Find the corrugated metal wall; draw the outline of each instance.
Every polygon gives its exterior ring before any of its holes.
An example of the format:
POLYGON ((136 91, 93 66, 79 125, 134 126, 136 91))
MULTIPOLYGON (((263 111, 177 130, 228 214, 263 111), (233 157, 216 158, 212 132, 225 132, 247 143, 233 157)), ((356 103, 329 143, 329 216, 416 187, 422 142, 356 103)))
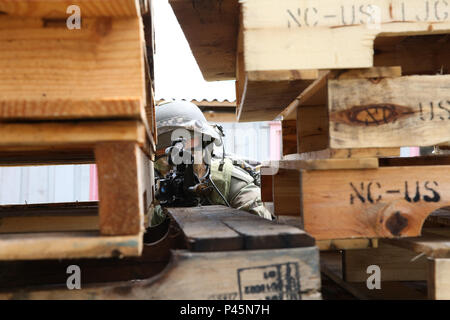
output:
MULTIPOLYGON (((96 171, 91 169, 91 165, 60 165, 56 166, 0 167, 0 204, 21 204, 84 201, 93 200, 97 198, 95 190, 90 190, 96 188, 95 179, 96 171)), ((221 123, 225 133, 225 151, 252 160, 260 161, 269 160, 274 150, 279 152, 280 136, 273 140, 277 143, 270 142, 271 122, 257 122, 253 123, 221 123)))
POLYGON ((261 161, 270 160, 271 156, 270 133, 270 122, 251 122, 247 123, 219 123, 224 127, 225 136, 224 140, 225 144, 225 152, 238 155, 251 160, 261 161))
POLYGON ((62 202, 85 201, 89 201, 90 165, 59 165, 57 166, 38 166, 16 167, 0 167, 0 204, 48 203, 55 202, 62 202))

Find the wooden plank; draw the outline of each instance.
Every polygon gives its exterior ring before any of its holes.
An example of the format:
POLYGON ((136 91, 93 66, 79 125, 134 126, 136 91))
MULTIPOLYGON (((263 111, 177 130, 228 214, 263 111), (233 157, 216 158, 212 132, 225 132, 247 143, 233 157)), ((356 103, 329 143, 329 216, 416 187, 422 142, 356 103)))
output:
POLYGON ((89 257, 101 258, 106 257, 131 256, 139 256, 142 250, 142 234, 130 236, 119 236, 115 237, 107 236, 100 236, 98 232, 92 231, 88 232, 35 233, 27 234, 6 234, 0 235, 0 260, 31 260, 54 259, 84 258, 89 257))
POLYGON ((214 1, 197 1, 193 2, 189 0, 170 0, 169 2, 180 24, 204 78, 208 81, 225 80, 234 79, 236 66, 235 57, 236 51, 239 20, 239 8, 238 1, 234 0, 214 1))
POLYGON ((312 4, 305 0, 284 0, 275 2, 268 0, 250 0, 242 3, 245 65, 246 71, 269 70, 367 68, 373 66, 373 54, 374 42, 377 36, 401 36, 450 33, 450 21, 445 4, 439 3, 433 11, 430 4, 420 0, 404 1, 377 0, 370 4, 359 1, 352 3, 342 0, 338 1, 330 0, 312 4))
POLYGON ((450 259, 430 259, 429 262, 428 292, 429 299, 438 300, 450 300, 450 259))
POLYGON ((374 169, 301 171, 300 175, 302 189, 296 189, 298 193, 302 192, 302 213, 305 230, 318 240, 354 238, 401 237, 410 237, 420 235, 423 222, 434 210, 450 205, 449 191, 450 187, 450 181, 446 178, 450 166, 438 166, 384 167, 374 169))
MULTIPOLYGON (((69 265, 76 265, 80 267, 81 271, 81 286, 83 290, 89 284, 94 284, 98 285, 106 283, 116 283, 121 281, 134 282, 156 276, 168 265, 171 256, 170 250, 176 246, 177 238, 174 233, 167 234, 158 241, 149 245, 147 242, 143 247, 142 254, 138 257, 110 257, 101 259, 94 257, 90 258, 53 260, 0 261, 0 291, 4 293, 31 287, 38 288, 46 288, 57 285, 65 287, 68 278, 67 269, 69 265)), ((21 299, 26 299, 23 295, 21 299)))
POLYGON ((95 150, 95 154, 98 171, 98 180, 100 231, 102 235, 135 235, 141 233, 144 227, 144 218, 145 210, 144 205, 149 205, 148 201, 144 201, 144 194, 151 185, 146 185, 141 181, 145 164, 142 152, 136 143, 130 142, 106 142, 97 144, 95 150))
POLYGON ((423 235, 420 237, 415 237, 395 240, 391 239, 383 239, 383 242, 393 245, 411 250, 417 254, 421 254, 428 257, 437 258, 445 258, 450 257, 450 231, 446 228, 430 229, 428 228, 423 231, 423 235))
POLYGON ((317 151, 328 148, 329 144, 329 126, 328 107, 325 105, 321 106, 302 106, 297 108, 297 149, 298 153, 317 151))
MULTIPOLYGON (((45 21, 35 18, 25 18, 2 15, 0 19, 0 86, 2 93, 0 104, 0 120, 30 120, 98 118, 117 118, 140 119, 144 113, 145 89, 142 22, 140 18, 115 19, 105 18, 83 18, 83 27, 79 30, 67 30, 64 19, 59 25, 46 25, 45 21)), ((28 2, 16 2, 20 11, 21 5, 28 6, 28 2)), ((121 7, 111 7, 111 14, 121 7)), ((93 2, 93 8, 97 8, 93 2)))
POLYGON ((34 289, 20 290, 20 296, 16 291, 0 293, 0 299, 22 298, 31 299, 89 299, 193 299, 240 299, 244 300, 251 299, 320 299, 320 279, 318 250, 312 246, 307 248, 297 248, 273 250, 257 250, 199 253, 182 250, 174 250, 168 267, 159 276, 141 281, 111 283, 104 285, 90 285, 83 286, 83 290, 67 290, 66 285, 46 289, 34 289))
MULTIPOLYGON (((6 0, 0 0, 0 11, 10 16, 23 17, 66 18, 70 15, 66 11, 69 6, 74 4, 74 1, 64 0, 60 0, 56 1, 52 0, 36 0, 28 1, 6 0)), ((75 4, 79 6, 83 17, 136 17, 140 16, 139 8, 135 0, 77 0, 75 4)))
POLYGON ((407 158, 409 157, 387 158, 379 158, 379 165, 384 167, 391 166, 422 166, 445 165, 450 165, 450 155, 428 155, 426 156, 422 156, 407 158))
MULTIPOLYGON (((422 300, 426 299, 426 282, 422 281, 383 281, 381 284, 381 289, 373 290, 368 289, 366 282, 348 282, 344 281, 343 277, 341 256, 339 252, 321 252, 320 258, 321 260, 321 272, 340 287, 358 299, 363 300, 397 300, 401 299, 408 300, 422 300)), ((326 296, 326 285, 322 279, 322 294, 326 296)))
POLYGON ((353 169, 371 169, 378 168, 378 159, 374 158, 352 158, 348 159, 329 159, 307 160, 277 160, 264 162, 264 165, 273 168, 293 170, 330 170, 353 169))
POLYGON ((299 154, 288 155, 283 158, 286 160, 309 160, 332 159, 353 159, 370 158, 393 157, 400 157, 400 148, 369 148, 347 149, 335 149, 328 148, 318 151, 306 152, 299 154))
POLYGON ((302 208, 301 181, 299 172, 295 170, 283 169, 278 169, 277 173, 273 177, 273 195, 274 211, 275 215, 301 216, 302 208))
POLYGON ((30 150, 6 152, 0 150, 0 166, 16 166, 35 165, 33 166, 44 165, 73 164, 91 164, 95 163, 93 151, 86 148, 76 148, 72 147, 65 150, 54 149, 51 153, 49 150, 30 150))
POLYGON ((329 80, 330 141, 330 147, 335 148, 382 147, 417 146, 429 146, 450 141, 450 103, 448 103, 448 88, 450 84, 450 76, 446 75, 439 76, 411 76, 396 78, 387 78, 375 82, 363 79, 351 80, 329 80), (415 139, 411 140, 412 135, 415 139))
POLYGON ((288 121, 283 121, 281 122, 282 126, 282 139, 283 155, 292 154, 296 154, 297 152, 297 136, 296 121, 294 120, 286 120, 288 121))
POLYGON ((428 217, 426 222, 434 223, 435 224, 446 226, 450 226, 450 208, 443 208, 443 209, 435 211, 428 217))
POLYGON ((427 74, 431 75, 436 74, 448 74, 450 71, 450 37, 446 34, 428 34, 420 36, 381 37, 375 38, 374 49, 374 66, 401 66, 403 75, 408 75, 427 74))
MULTIPOLYGON (((192 251, 221 251, 242 250, 244 247, 244 239, 234 230, 233 230, 214 217, 202 213, 199 209, 195 210, 195 208, 169 208, 168 212, 173 218, 181 229, 184 234, 188 248, 192 251)), ((207 207, 202 209, 205 210, 211 210, 207 207)))
POLYGON ((320 251, 348 250, 359 249, 374 248, 378 247, 378 239, 367 239, 346 239, 324 240, 320 240, 316 242, 318 247, 320 251))
MULTIPOLYGON (((245 83, 245 90, 236 93, 240 96, 240 106, 238 116, 239 122, 258 121, 269 121, 273 120, 304 90, 313 82, 317 75, 312 75, 305 79, 291 80, 278 80, 274 77, 269 81, 265 80, 253 81, 246 78, 245 83)), ((278 76, 284 77, 282 74, 278 76)))
POLYGON ((272 190, 273 184, 273 176, 268 174, 261 174, 261 200, 264 202, 273 202, 273 188, 272 190))
POLYGON ((200 208, 169 208, 168 212, 177 222, 185 235, 188 246, 191 251, 218 251, 241 250, 270 249, 311 246, 314 246, 314 239, 298 228, 270 221, 254 215, 238 210, 222 206, 208 206, 200 208))
MULTIPOLYGON (((356 249, 371 248, 376 248, 378 245, 378 239, 336 239, 334 240, 322 240, 316 241, 316 245, 321 251, 336 250, 356 249)), ((303 229, 303 225, 302 220, 300 216, 290 216, 278 215, 277 218, 278 223, 281 223, 297 227, 298 228, 303 229)))
POLYGON ((97 202, 77 202, 75 203, 62 203, 22 205, 4 205, 0 206, 0 233, 18 233, 33 232, 56 231, 79 231, 98 230, 98 207, 97 202))
POLYGON ((344 267, 345 281, 352 282, 366 282, 370 274, 367 273, 367 268, 372 265, 376 265, 380 267, 381 273, 381 281, 419 281, 427 279, 427 260, 425 256, 417 257, 417 254, 406 249, 399 248, 385 243, 381 241, 377 249, 346 250, 344 256, 344 267))
POLYGON ((70 149, 70 144, 77 148, 83 147, 88 149, 97 143, 108 141, 134 141, 142 145, 145 143, 146 134, 144 126, 139 121, 104 121, 94 122, 86 121, 84 122, 49 122, 27 123, 5 123, 0 125, 0 146, 3 151, 7 151, 30 150, 30 147, 40 147, 50 149, 56 149, 61 148, 70 149))

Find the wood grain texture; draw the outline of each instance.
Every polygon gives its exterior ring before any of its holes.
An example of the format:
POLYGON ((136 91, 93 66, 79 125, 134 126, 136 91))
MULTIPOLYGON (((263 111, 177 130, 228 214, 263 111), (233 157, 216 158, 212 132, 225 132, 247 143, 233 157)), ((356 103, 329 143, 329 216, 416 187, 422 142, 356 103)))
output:
POLYGON ((70 145, 74 145, 80 147, 92 146, 97 143, 108 141, 132 141, 136 142, 140 145, 144 145, 146 136, 145 127, 138 121, 86 121, 84 122, 50 122, 28 123, 4 123, 0 125, 0 146, 2 150, 18 150, 21 146, 26 150, 33 150, 29 147, 45 147, 49 149, 63 148, 70 149, 70 145))
POLYGON ((378 248, 378 239, 335 239, 333 240, 320 240, 316 242, 317 246, 320 251, 326 251, 347 250, 361 249, 374 248, 378 248))
POLYGON ((197 253, 184 250, 174 250, 168 266, 162 273, 155 277, 137 282, 120 282, 103 285, 85 285, 82 290, 69 290, 64 286, 47 289, 32 289, 0 293, 0 299, 75 299, 135 299, 187 299, 191 300, 206 299, 220 300, 227 299, 267 299, 268 297, 276 299, 320 299, 320 278, 318 250, 313 247, 307 248, 298 248, 271 250, 256 250, 197 253), (270 278, 264 280, 264 273, 279 276, 281 280, 278 289, 271 284, 275 282, 270 278), (265 289, 257 293, 250 293, 252 288, 259 285, 265 289))
POLYGON ((329 124, 328 109, 326 105, 321 106, 302 106, 297 108, 297 152, 300 153, 315 151, 326 149, 329 145, 329 124))
POLYGON ((97 202, 78 202, 74 203, 59 203, 43 204, 21 205, 4 205, 0 206, 0 233, 22 233, 37 232, 60 231, 83 231, 98 230, 98 206, 97 202))
POLYGON ((380 267, 381 271, 381 281, 422 281, 427 279, 427 259, 425 256, 417 257, 417 254, 409 250, 394 246, 381 242, 377 249, 346 250, 344 256, 344 268, 345 280, 349 282, 366 282, 370 274, 367 273, 367 268, 372 265, 376 265, 380 267))
POLYGON ((377 0, 369 4, 359 1, 352 3, 342 0, 338 1, 330 0, 312 4, 305 0, 284 0, 275 2, 268 0, 250 0, 242 3, 246 71, 267 70, 278 70, 348 68, 365 68, 373 66, 373 54, 374 42, 377 36, 402 36, 450 33, 450 18, 446 12, 448 8, 441 3, 434 8, 420 0, 404 1, 377 0))
POLYGON ((372 158, 395 157, 400 157, 400 148, 368 148, 346 149, 335 149, 327 148, 319 151, 305 152, 300 154, 296 154, 288 155, 283 158, 286 160, 309 160, 332 159, 351 159, 372 158))
POLYGON ((450 141, 450 104, 448 100, 448 88, 450 84, 450 76, 446 75, 438 76, 409 76, 397 78, 386 78, 379 81, 361 80, 329 80, 330 143, 330 147, 335 148, 391 147, 410 146, 429 146, 450 141))
POLYGON ((382 241, 390 244, 399 247, 411 250, 417 254, 421 254, 431 258, 450 258, 450 231, 446 228, 425 228, 421 237, 414 237, 402 239, 383 239, 382 241))
POLYGON ((134 0, 77 0, 76 2, 68 0, 32 0, 28 1, 6 0, 0 0, 0 10, 10 16, 21 17, 33 17, 56 18, 66 18, 70 15, 66 13, 68 6, 75 4, 79 6, 83 17, 136 17, 140 16, 140 5, 134 0))
POLYGON ((450 205, 449 191, 450 183, 446 177, 450 166, 439 166, 383 167, 378 169, 301 171, 302 200, 303 208, 302 214, 305 230, 318 240, 327 239, 394 237, 420 236, 422 225, 427 216, 437 209, 450 205))
POLYGON ((314 240, 302 230, 297 228, 267 220, 252 214, 231 208, 220 206, 206 206, 198 208, 169 208, 168 211, 180 227, 185 236, 188 247, 191 251, 201 252, 212 251, 249 250, 314 246, 314 240))
MULTIPOLYGON (((259 121, 270 121, 275 119, 285 108, 289 106, 294 99, 313 82, 313 79, 281 80, 273 78, 269 81, 265 80, 252 81, 245 77, 245 86, 242 92, 236 92, 240 97, 240 106, 238 114, 238 118, 239 122, 259 121)), ((285 78, 285 75, 279 74, 280 78, 285 78)), ((263 75, 258 75, 258 78, 263 78, 263 75)), ((299 72, 299 77, 303 76, 299 72)), ((317 76, 315 74, 313 78, 317 76)))
POLYGON ((430 259, 428 269, 429 267, 428 282, 428 298, 435 300, 450 300, 450 259, 430 259))
POLYGON ((195 58, 204 77, 208 81, 225 80, 234 79, 236 71, 236 54, 237 38, 239 22, 239 7, 237 0, 212 1, 170 0, 169 2, 186 37, 195 58))
POLYGON ((272 179, 273 183, 273 195, 274 211, 275 215, 299 216, 301 215, 302 207, 301 181, 300 174, 297 170, 279 168, 272 179))
POLYGON ((285 169, 298 171, 303 170, 330 170, 353 169, 371 169, 378 168, 378 159, 374 158, 351 158, 349 159, 329 159, 307 160, 286 160, 268 161, 264 163, 264 165, 273 168, 285 169))
POLYGON ((98 179, 100 231, 102 235, 134 235, 142 232, 144 225, 144 191, 151 186, 143 184, 141 180, 142 168, 144 166, 142 152, 137 144, 132 142, 107 142, 96 145, 95 154, 98 171, 98 179))
MULTIPOLYGON (((151 245, 144 243, 141 256, 135 257, 110 257, 99 259, 95 257, 77 259, 48 260, 0 261, 0 292, 15 292, 32 287, 65 286, 68 277, 67 268, 70 265, 78 265, 82 271, 81 278, 81 285, 83 289, 88 285, 96 284, 113 283, 124 281, 140 280, 147 279, 156 275, 162 271, 167 265, 171 256, 170 251, 175 245, 177 237, 169 237, 167 233, 161 240, 151 245)), ((21 299, 26 299, 23 295, 21 299)))
POLYGON ((286 120, 281 122, 282 126, 282 139, 283 155, 292 154, 296 154, 297 152, 297 132, 296 121, 294 120, 286 120))
POLYGON ((432 75, 441 73, 446 74, 450 73, 450 39, 447 34, 437 34, 435 35, 430 34, 426 35, 415 36, 381 37, 375 38, 374 49, 374 66, 401 66, 403 75, 408 75, 427 74, 432 75))
POLYGON ((273 176, 271 175, 265 174, 261 174, 261 200, 264 202, 273 202, 273 189, 272 191, 273 185, 273 176))
POLYGON ((3 14, 0 18, 0 89, 2 93, 0 100, 0 119, 9 120, 77 119, 84 118, 124 118, 141 119, 144 112, 145 89, 142 21, 138 18, 85 18, 81 30, 68 30, 64 23, 60 25, 48 25, 42 20, 35 18, 13 18, 3 14))
POLYGON ((142 250, 142 234, 130 236, 125 236, 111 237, 101 236, 98 232, 93 231, 89 232, 74 232, 40 233, 16 234, 6 234, 0 235, 0 260, 31 260, 54 259, 82 258, 91 257, 99 258, 106 257, 131 256, 139 256, 142 250))

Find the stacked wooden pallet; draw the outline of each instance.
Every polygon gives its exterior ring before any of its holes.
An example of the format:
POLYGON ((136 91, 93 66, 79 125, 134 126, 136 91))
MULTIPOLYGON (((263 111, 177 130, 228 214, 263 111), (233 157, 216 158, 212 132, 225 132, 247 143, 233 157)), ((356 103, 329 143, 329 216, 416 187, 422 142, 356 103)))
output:
POLYGON ((152 43, 145 45, 143 19, 151 30, 150 12, 147 1, 122 0, 70 1, 17 1, 1 0, 0 8, 0 164, 9 166, 33 164, 96 163, 98 169, 99 203, 0 207, 0 218, 10 227, 3 226, 0 242, 0 260, 48 259, 119 256, 135 256, 141 254, 144 217, 153 199, 153 171, 151 161, 153 157, 155 131, 152 92, 152 77, 148 67, 146 50, 152 43), (80 28, 69 28, 69 17, 80 12, 80 28))
POLYGON ((263 179, 263 201, 273 201, 275 214, 301 217, 300 226, 317 239, 320 248, 351 248, 377 246, 377 239, 420 236, 425 219, 435 210, 450 205, 450 157, 434 155, 412 158, 399 158, 400 147, 447 145, 450 140, 450 105, 448 91, 450 84, 450 16, 447 4, 420 0, 404 1, 375 0, 371 2, 322 0, 314 2, 298 0, 273 0, 219 1, 193 7, 186 1, 170 1, 206 80, 235 78, 238 104, 237 117, 239 121, 271 120, 281 116, 283 131, 283 160, 270 163, 263 179), (200 25, 203 29, 201 38, 194 33, 200 25))
POLYGON ((168 232, 156 242, 146 243, 142 257, 122 260, 113 259, 97 260, 88 259, 67 261, 0 262, 0 299, 212 299, 216 300, 281 299, 287 300, 310 299, 320 299, 320 282, 319 251, 314 245, 314 239, 298 228, 269 221, 248 213, 222 206, 207 206, 199 208, 179 208, 167 209, 172 222, 168 232), (81 290, 67 290, 65 270, 69 264, 76 264, 83 270, 81 290))

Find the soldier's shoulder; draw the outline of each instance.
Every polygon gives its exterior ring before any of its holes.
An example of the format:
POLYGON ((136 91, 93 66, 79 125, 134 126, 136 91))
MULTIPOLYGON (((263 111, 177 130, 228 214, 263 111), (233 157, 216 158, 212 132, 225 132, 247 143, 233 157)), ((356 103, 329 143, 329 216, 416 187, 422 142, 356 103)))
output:
MULTIPOLYGON (((244 169, 232 158, 231 157, 227 157, 224 159, 226 164, 231 170, 231 177, 236 179, 242 181, 246 182, 248 184, 254 182, 254 178, 244 169)), ((217 161, 219 163, 223 160, 221 159, 214 158, 213 161, 217 161)))
POLYGON ((254 178, 247 172, 243 169, 235 165, 233 165, 232 176, 233 177, 239 180, 245 181, 247 183, 252 183, 254 180, 254 178))

